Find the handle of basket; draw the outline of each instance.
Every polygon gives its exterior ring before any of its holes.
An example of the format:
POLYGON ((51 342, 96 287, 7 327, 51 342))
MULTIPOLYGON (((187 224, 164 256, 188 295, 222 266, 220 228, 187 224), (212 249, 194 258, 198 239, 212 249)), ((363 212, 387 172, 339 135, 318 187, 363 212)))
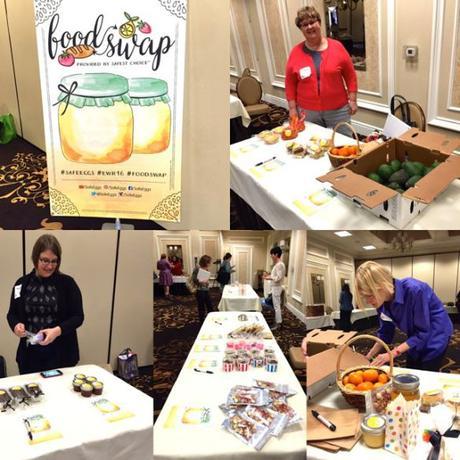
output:
POLYGON ((334 141, 337 130, 340 126, 347 126, 352 132, 355 139, 357 143, 358 152, 360 152, 360 146, 359 137, 356 131, 353 127, 352 125, 347 122, 340 122, 334 127, 332 137, 332 145, 335 149, 335 143, 334 141))
POLYGON ((368 339, 373 340, 383 346, 385 350, 386 350, 390 357, 390 370, 389 372, 390 378, 393 374, 393 367, 394 363, 393 356, 387 344, 377 337, 370 335, 364 334, 352 338, 345 343, 341 348, 337 360, 337 364, 336 371, 338 377, 341 381, 342 377, 340 368, 340 364, 342 356, 345 351, 350 345, 358 340, 364 339, 368 339))

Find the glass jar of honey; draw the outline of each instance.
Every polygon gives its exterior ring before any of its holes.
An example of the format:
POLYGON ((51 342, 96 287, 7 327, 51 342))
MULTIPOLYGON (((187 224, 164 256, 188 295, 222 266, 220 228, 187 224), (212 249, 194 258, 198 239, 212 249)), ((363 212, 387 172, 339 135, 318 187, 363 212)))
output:
POLYGON ((363 436, 363 440, 366 445, 371 448, 381 448, 385 445, 385 441, 386 419, 381 415, 375 413, 371 413, 365 417, 361 423, 361 431, 363 436))
POLYGON ((159 153, 167 149, 170 141, 171 119, 171 113, 169 105, 168 89, 167 82, 163 80, 152 78, 134 78, 129 80, 129 94, 134 117, 134 145, 133 152, 146 154, 159 153))
POLYGON ((127 79, 121 76, 107 73, 93 73, 68 76, 62 79, 59 87, 61 93, 58 99, 59 107, 59 129, 61 146, 64 156, 69 160, 82 163, 110 164, 117 163, 127 160, 132 155, 133 137, 133 115, 128 94, 129 87, 127 79))
POLYGON ((413 374, 401 374, 393 376, 393 383, 391 399, 393 400, 400 394, 408 401, 420 400, 420 392, 419 388, 420 382, 419 378, 413 374))

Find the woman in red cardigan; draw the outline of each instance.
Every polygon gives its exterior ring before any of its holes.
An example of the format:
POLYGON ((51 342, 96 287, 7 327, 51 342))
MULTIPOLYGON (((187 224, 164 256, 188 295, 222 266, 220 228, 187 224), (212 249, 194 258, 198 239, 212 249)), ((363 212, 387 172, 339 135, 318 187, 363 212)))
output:
MULTIPOLYGON (((321 30, 321 17, 314 7, 304 7, 299 10, 295 21, 296 25, 303 33, 305 40, 294 47, 291 52, 287 62, 285 83, 286 95, 289 105, 289 113, 291 117, 305 114, 306 120, 328 128, 333 128, 338 122, 345 121, 350 122, 350 116, 357 112, 357 77, 350 57, 348 53, 340 42, 323 36, 321 30)), ((337 130, 345 134, 350 134, 346 128, 337 130)))

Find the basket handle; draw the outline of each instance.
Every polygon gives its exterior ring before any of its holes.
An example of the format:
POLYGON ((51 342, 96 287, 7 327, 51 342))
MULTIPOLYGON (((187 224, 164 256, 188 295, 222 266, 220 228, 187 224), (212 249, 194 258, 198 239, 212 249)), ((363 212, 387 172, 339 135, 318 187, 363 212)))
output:
POLYGON ((356 131, 350 123, 341 121, 343 122, 340 122, 334 127, 332 137, 332 147, 335 148, 335 143, 334 141, 337 130, 340 126, 347 126, 352 132, 355 139, 357 143, 358 152, 360 152, 360 144, 358 135, 356 131))
POLYGON ((349 340, 341 347, 337 360, 336 372, 339 380, 342 380, 342 377, 340 368, 340 364, 342 356, 345 351, 350 345, 358 340, 363 339, 368 339, 373 340, 383 346, 385 350, 386 350, 390 357, 390 369, 389 374, 391 378, 393 374, 393 356, 387 344, 377 337, 368 334, 364 334, 352 338, 349 340))

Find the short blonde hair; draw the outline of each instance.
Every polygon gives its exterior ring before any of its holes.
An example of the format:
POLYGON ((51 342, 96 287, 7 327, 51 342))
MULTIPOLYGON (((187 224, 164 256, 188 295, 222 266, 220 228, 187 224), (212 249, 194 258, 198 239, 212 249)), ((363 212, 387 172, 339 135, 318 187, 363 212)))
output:
POLYGON ((366 305, 362 298, 363 293, 366 295, 371 295, 377 298, 381 297, 381 291, 383 290, 390 294, 394 294, 393 278, 391 272, 383 266, 373 261, 367 261, 358 267, 355 277, 354 297, 359 308, 363 309, 366 305))

